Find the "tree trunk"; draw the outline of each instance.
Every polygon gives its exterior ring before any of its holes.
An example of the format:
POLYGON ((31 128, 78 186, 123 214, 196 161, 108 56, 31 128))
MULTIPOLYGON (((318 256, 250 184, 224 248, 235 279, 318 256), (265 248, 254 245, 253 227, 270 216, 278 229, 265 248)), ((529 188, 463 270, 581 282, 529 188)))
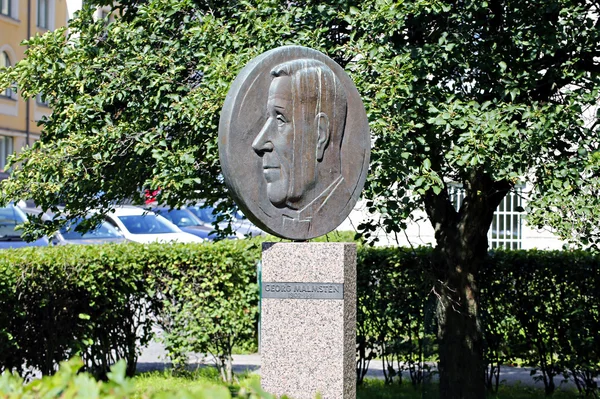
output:
POLYGON ((454 246, 449 248, 439 248, 446 259, 440 259, 450 271, 444 283, 440 284, 438 308, 438 322, 440 386, 440 397, 444 399, 480 399, 485 397, 485 388, 482 333, 479 321, 479 304, 478 289, 476 283, 477 266, 483 259, 469 259, 464 248, 454 246))
POLYGON ((486 260, 488 248, 487 232, 491 224, 494 211, 512 186, 508 181, 493 182, 485 173, 475 171, 465 183, 465 197, 459 211, 455 209, 446 190, 438 194, 428 192, 425 197, 426 211, 435 231, 436 247, 434 251, 433 268, 437 281, 436 293, 438 294, 438 335, 439 347, 440 395, 441 399, 481 399, 485 397, 485 373, 483 351, 483 335, 479 318, 479 288, 477 284, 478 272, 486 260))

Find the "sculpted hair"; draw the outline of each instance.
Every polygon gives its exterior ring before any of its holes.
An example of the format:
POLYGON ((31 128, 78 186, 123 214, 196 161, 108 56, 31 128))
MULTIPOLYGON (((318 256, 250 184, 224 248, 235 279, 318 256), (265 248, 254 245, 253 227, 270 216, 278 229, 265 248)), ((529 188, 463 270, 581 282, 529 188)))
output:
POLYGON ((339 79, 331 69, 321 61, 310 59, 299 59, 280 64, 271 70, 271 75, 275 77, 288 76, 292 78, 292 88, 295 99, 297 95, 303 107, 312 103, 316 104, 314 112, 315 116, 322 112, 328 116, 330 125, 330 133, 331 137, 329 147, 333 147, 335 155, 338 161, 345 127, 347 108, 347 99, 345 90, 339 79))

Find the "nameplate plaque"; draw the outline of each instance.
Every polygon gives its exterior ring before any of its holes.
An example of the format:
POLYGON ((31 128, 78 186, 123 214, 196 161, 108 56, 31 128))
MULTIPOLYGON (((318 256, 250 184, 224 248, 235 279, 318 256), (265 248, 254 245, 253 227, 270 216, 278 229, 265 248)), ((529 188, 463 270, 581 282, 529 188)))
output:
POLYGON ((343 299, 344 288, 342 283, 311 283, 305 282, 301 283, 297 282, 262 282, 261 298, 267 298, 290 299, 343 299))

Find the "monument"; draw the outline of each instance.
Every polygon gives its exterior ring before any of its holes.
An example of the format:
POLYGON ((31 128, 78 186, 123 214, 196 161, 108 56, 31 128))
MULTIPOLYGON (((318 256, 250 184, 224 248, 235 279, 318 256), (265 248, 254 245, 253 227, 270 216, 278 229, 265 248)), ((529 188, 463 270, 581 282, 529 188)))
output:
MULTIPOLYGON (((221 113, 219 129, 219 154, 225 183, 237 205, 253 223, 274 235, 296 241, 303 241, 323 235, 336 228, 348 215, 356 203, 365 182, 369 162, 370 140, 367 117, 359 94, 351 80, 339 65, 321 52, 298 46, 285 46, 263 53, 244 67, 231 86, 221 113)), ((297 399, 312 398, 319 392, 324 399, 355 398, 356 258, 356 248, 352 243, 296 243, 267 243, 263 245, 261 308, 261 372, 263 389, 277 395, 287 394, 297 399)))

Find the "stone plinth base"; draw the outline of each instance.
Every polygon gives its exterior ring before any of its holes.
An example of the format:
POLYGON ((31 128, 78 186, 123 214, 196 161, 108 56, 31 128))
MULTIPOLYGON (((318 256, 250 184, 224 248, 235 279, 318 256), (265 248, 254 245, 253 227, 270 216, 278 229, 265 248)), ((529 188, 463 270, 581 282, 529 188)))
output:
POLYGON ((264 243, 262 258, 261 315, 261 374, 263 390, 279 396, 285 394, 295 399, 314 399, 319 392, 323 399, 354 399, 356 395, 356 345, 356 245, 351 243, 264 243))

